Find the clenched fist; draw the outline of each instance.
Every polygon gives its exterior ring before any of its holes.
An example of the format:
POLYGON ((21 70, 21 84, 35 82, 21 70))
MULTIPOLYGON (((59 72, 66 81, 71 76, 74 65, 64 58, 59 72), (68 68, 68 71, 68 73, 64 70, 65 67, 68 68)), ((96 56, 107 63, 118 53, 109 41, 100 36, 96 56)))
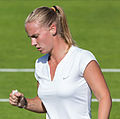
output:
POLYGON ((10 93, 9 98, 9 103, 14 106, 17 106, 21 108, 25 108, 27 105, 27 101, 23 94, 17 91, 18 90, 14 90, 10 93))

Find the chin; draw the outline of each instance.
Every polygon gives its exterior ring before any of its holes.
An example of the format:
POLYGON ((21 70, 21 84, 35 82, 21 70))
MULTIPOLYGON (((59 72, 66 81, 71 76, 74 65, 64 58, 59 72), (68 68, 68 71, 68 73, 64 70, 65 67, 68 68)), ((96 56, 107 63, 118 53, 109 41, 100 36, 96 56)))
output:
POLYGON ((40 51, 41 54, 47 54, 49 52, 44 51, 40 51))

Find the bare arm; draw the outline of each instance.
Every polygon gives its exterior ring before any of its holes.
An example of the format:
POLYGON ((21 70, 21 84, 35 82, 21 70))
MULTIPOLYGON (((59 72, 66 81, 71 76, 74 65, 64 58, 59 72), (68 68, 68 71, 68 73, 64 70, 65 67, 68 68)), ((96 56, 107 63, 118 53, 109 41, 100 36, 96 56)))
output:
POLYGON ((99 103, 98 115, 98 119, 109 119, 109 116, 112 103, 109 90, 104 79, 104 77, 99 67, 99 66, 96 61, 91 61, 86 68, 84 74, 84 76, 88 84, 92 90, 97 99, 98 99, 99 103))
MULTIPOLYGON (((20 107, 24 107, 24 109, 35 112, 40 113, 46 113, 46 110, 42 102, 38 96, 34 97, 36 98, 31 99, 25 98, 23 94, 19 92, 17 92, 14 94, 13 95, 13 91, 10 95, 9 99, 9 103, 12 105, 20 107)), ((39 83, 38 84, 39 86, 39 83)))
POLYGON ((46 113, 46 110, 42 102, 38 96, 32 99, 27 99, 27 106, 24 108, 30 111, 36 112, 39 113, 46 113))

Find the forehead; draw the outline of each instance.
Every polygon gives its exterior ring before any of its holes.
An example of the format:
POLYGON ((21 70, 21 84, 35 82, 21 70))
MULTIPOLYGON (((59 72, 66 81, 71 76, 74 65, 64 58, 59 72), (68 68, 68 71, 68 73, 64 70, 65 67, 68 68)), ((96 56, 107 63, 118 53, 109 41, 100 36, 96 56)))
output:
POLYGON ((40 30, 41 27, 39 23, 35 22, 29 22, 31 23, 26 23, 25 25, 25 29, 29 34, 29 32, 33 32, 34 30, 34 32, 40 30))
POLYGON ((43 32, 43 31, 47 31, 49 28, 45 26, 41 25, 37 22, 29 22, 31 23, 26 23, 25 25, 25 29, 28 35, 30 36, 34 34, 39 34, 43 32))

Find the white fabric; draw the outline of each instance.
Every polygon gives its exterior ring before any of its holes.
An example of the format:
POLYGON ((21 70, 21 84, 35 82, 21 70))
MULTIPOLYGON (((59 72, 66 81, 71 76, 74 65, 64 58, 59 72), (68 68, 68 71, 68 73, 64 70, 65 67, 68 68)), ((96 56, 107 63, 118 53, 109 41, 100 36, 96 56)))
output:
POLYGON ((56 69, 55 75, 53 81, 51 81, 50 73, 50 69, 48 63, 48 59, 49 55, 48 54, 40 58, 36 61, 35 70, 35 76, 37 80, 40 84, 38 90, 38 95, 42 101, 47 111, 46 118, 47 119, 91 119, 91 91, 83 76, 84 71, 89 62, 93 60, 96 60, 92 53, 86 50, 84 50, 74 46, 72 46, 69 51, 66 55, 61 61, 58 65, 56 69))

